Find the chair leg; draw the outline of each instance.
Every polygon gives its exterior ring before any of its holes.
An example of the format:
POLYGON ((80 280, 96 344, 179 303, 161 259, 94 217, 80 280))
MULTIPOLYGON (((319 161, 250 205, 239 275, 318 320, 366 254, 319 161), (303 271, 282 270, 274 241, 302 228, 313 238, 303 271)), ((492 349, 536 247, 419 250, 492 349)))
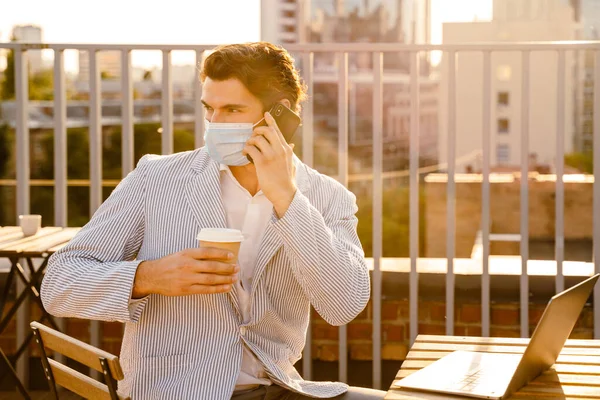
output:
POLYGON ((4 331, 10 322, 14 315, 18 310, 18 309, 23 302, 29 295, 29 289, 25 288, 19 295, 16 299, 14 303, 9 310, 2 318, 0 322, 0 335, 4 331))
POLYGON ((32 258, 28 258, 26 259, 29 269, 31 278, 30 279, 33 285, 37 288, 41 287, 40 277, 41 279, 49 261, 49 257, 44 258, 42 263, 37 270, 35 269, 32 258))
MULTIPOLYGON (((8 297, 12 284, 15 273, 15 269, 14 265, 11 265, 4 289, 3 290, 2 296, 0 300, 0 316, 2 316, 4 312, 5 305, 7 301, 8 297)), ((12 259, 10 263, 13 263, 12 259)))
POLYGON ((112 400, 118 400, 117 387, 117 380, 113 377, 108 365, 107 359, 103 357, 99 357, 99 360, 102 367, 106 385, 107 385, 112 400))
POLYGON ((49 363, 43 342, 40 334, 38 328, 32 328, 36 343, 37 343, 40 349, 41 355, 41 360, 44 370, 45 375, 47 379, 50 390, 55 400, 58 400, 58 395, 56 386, 51 367, 49 363))
POLYGON ((15 383, 17 388, 21 394, 23 398, 27 400, 31 400, 31 398, 27 392, 23 384, 19 379, 17 374, 9 360, 3 351, 0 348, 0 359, 7 365, 9 375, 11 375, 15 383))
MULTIPOLYGON (((29 288, 28 294, 33 301, 37 303, 38 306, 44 315, 48 314, 45 309, 41 300, 39 292, 35 284, 36 275, 32 275, 32 281, 28 280, 25 272, 23 268, 20 264, 17 264, 17 274, 21 279, 29 288)), ((48 319, 53 329, 60 331, 60 330, 53 318, 48 315, 48 319)), ((23 291, 26 292, 26 289, 23 291)))
MULTIPOLYGON (((27 349, 29 345, 29 344, 34 337, 34 332, 30 332, 25 339, 21 345, 12 356, 13 360, 11 361, 16 362, 27 349)), ((49 320, 51 324, 55 325, 54 321, 51 318, 49 314, 44 311, 43 312, 42 317, 37 321, 41 323, 43 322, 47 319, 49 320)), ((55 330, 59 331, 61 330, 57 329, 55 330)))

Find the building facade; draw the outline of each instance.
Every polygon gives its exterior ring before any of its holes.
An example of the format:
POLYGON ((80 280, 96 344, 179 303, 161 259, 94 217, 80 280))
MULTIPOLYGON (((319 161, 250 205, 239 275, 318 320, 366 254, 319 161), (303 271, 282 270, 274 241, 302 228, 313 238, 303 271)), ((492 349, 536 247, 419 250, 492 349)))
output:
MULTIPOLYGON (((330 0, 326 1, 308 0, 262 0, 262 39, 284 45, 288 43, 427 43, 430 37, 429 14, 429 0, 330 0)), ((408 52, 385 53, 383 61, 384 67, 383 110, 384 170, 390 171, 406 169, 408 161, 411 104, 410 93, 410 60, 408 52)), ((350 53, 348 57, 349 77, 348 85, 349 111, 348 115, 350 171, 357 173, 368 171, 372 167, 373 123, 373 76, 372 53, 350 53)), ((338 61, 335 53, 314 53, 314 95, 313 100, 315 142, 316 146, 315 163, 323 172, 335 174, 337 170, 336 143, 338 139, 337 78, 338 61)), ((427 160, 427 164, 435 163, 437 156, 438 118, 438 95, 439 79, 431 77, 427 54, 422 54, 420 60, 420 155, 427 160)))
MULTIPOLYGON (((97 64, 103 78, 104 79, 113 79, 121 77, 121 55, 119 51, 102 51, 97 53, 97 64)), ((89 51, 79 51, 79 70, 78 81, 83 81, 88 82, 90 78, 90 72, 89 51)))
MULTIPOLYGON (((456 106, 456 158, 462 158, 482 150, 482 105, 491 100, 491 157, 492 167, 500 169, 518 169, 521 163, 522 91, 522 58, 520 52, 493 52, 491 58, 491 99, 483 99, 483 54, 479 53, 461 53, 457 54, 456 69, 456 106)), ((549 41, 576 39, 577 26, 571 6, 559 0, 533 0, 526 2, 519 0, 494 0, 493 19, 486 22, 446 23, 443 27, 443 44, 472 43, 474 38, 482 42, 549 41)), ((551 170, 555 162, 556 148, 558 95, 557 90, 558 59, 556 51, 530 52, 529 85, 529 159, 531 163, 548 166, 551 170)), ((574 134, 574 56, 568 52, 566 58, 564 112, 564 144, 566 153, 572 151, 574 134)), ((448 70, 448 56, 444 54, 442 64, 439 157, 440 162, 446 162, 448 138, 448 83, 450 78, 448 70)), ((467 162, 456 170, 460 172, 478 166, 475 158, 472 163, 467 162)))
MULTIPOLYGON (((579 52, 577 60, 579 68, 577 69, 576 80, 576 109, 575 124, 576 134, 574 142, 575 151, 581 153, 591 154, 593 146, 593 122, 594 76, 594 51, 579 52)), ((600 3, 596 0, 571 0, 572 2, 576 18, 579 23, 579 30, 578 39, 589 40, 600 40, 600 3)))
MULTIPOLYGON (((42 30, 40 27, 32 25, 18 25, 13 27, 12 33, 12 37, 16 42, 29 43, 42 43, 42 30)), ((27 52, 30 73, 34 74, 41 71, 44 67, 43 59, 41 50, 31 50, 27 52)))

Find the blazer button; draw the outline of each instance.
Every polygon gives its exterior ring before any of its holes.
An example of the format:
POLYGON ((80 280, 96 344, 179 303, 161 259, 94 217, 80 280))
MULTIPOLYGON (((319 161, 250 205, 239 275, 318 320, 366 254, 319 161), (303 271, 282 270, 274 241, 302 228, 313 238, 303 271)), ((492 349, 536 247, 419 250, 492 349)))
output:
POLYGON ((240 333, 241 335, 245 335, 246 333, 246 328, 245 326, 241 326, 240 329, 240 333))

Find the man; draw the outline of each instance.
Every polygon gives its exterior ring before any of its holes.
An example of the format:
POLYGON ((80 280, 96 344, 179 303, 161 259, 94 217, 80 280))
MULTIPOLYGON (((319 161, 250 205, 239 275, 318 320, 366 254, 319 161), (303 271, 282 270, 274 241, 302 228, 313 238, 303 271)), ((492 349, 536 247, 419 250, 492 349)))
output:
POLYGON ((136 399, 175 399, 278 398, 383 398, 384 392, 349 387, 341 383, 304 381, 293 367, 303 351, 311 304, 331 325, 347 324, 364 309, 370 294, 369 274, 356 232, 356 198, 339 183, 306 167, 293 154, 293 147, 285 141, 268 109, 277 102, 297 111, 306 94, 288 52, 267 42, 218 47, 204 62, 201 78, 203 83, 202 101, 207 115, 206 148, 167 156, 144 156, 134 171, 125 178, 77 236, 50 260, 41 293, 45 307, 55 316, 126 322, 121 357, 125 377, 118 389, 136 399), (196 235, 203 228, 235 228, 245 233, 237 265, 229 253, 216 249, 198 249, 196 235), (267 124, 244 132, 243 123, 254 124, 264 118, 267 124))

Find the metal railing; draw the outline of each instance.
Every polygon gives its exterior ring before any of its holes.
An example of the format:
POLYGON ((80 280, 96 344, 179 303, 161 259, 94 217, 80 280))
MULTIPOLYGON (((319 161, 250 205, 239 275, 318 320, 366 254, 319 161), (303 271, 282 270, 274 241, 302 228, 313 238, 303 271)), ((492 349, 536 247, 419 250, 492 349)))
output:
MULTIPOLYGON (((482 249, 481 300, 482 335, 490 335, 490 156, 491 144, 492 92, 491 57, 494 52, 520 52, 522 61, 521 138, 521 176, 528 176, 530 91, 530 56, 532 51, 549 51, 558 53, 556 167, 556 292, 564 289, 564 197, 565 79, 565 54, 569 51, 595 51, 594 88, 594 176, 600 176, 600 42, 595 42, 551 43, 456 44, 452 45, 348 44, 315 44, 286 46, 289 51, 300 55, 304 65, 302 72, 311 99, 314 92, 314 54, 337 53, 338 105, 338 180, 346 186, 351 178, 348 173, 349 134, 348 129, 348 58, 350 53, 367 52, 372 55, 373 115, 373 157, 372 174, 373 226, 373 272, 372 276, 373 324, 373 387, 381 389, 381 335, 383 212, 383 61, 384 53, 408 53, 410 62, 410 149, 409 172, 410 253, 409 292, 410 342, 414 341, 418 333, 419 278, 417 268, 419 257, 419 133, 420 127, 419 80, 419 55, 424 52, 441 51, 448 62, 447 222, 446 249, 447 264, 446 285, 446 335, 454 334, 456 194, 457 137, 456 66, 457 55, 464 52, 477 52, 483 54, 482 117, 482 186, 481 245, 482 249)), ((66 88, 65 83, 64 51, 74 49, 89 52, 90 68, 90 143, 90 213, 94 212, 102 202, 101 113, 101 93, 97 51, 118 50, 122 55, 121 75, 122 119, 122 171, 124 176, 133 169, 133 90, 131 52, 137 50, 158 50, 162 52, 162 154, 173 152, 173 101, 171 63, 171 52, 180 50, 195 51, 198 64, 205 50, 210 50, 214 46, 171 45, 35 44, 0 43, 0 48, 15 50, 17 116, 16 121, 17 149, 17 214, 29 213, 30 163, 29 157, 27 51, 33 49, 49 49, 54 51, 54 152, 55 222, 65 227, 67 220, 66 88)), ((528 240, 520 240, 521 262, 520 297, 521 336, 528 337, 528 240)), ((303 161, 311 167, 314 162, 314 105, 309 101, 303 109, 303 161)), ((600 260, 600 180, 593 183, 593 260, 600 260)), ((194 134, 196 147, 203 146, 204 119, 203 108, 200 100, 202 88, 198 82, 194 96, 195 123, 194 134)), ((528 204, 529 200, 528 179, 521 179, 521 213, 520 234, 522 238, 529 238, 528 204)), ((339 334, 339 380, 348 381, 347 327, 341 326, 339 334)), ((594 292, 594 338, 600 338, 600 286, 594 292)), ((91 344, 100 345, 99 324, 93 323, 91 344)), ((309 327, 304 357, 311 360, 311 332, 309 327)), ((309 380, 312 375, 311 361, 302 364, 304 377, 309 380)), ((595 261, 595 271, 600 273, 600 263, 595 261)))

